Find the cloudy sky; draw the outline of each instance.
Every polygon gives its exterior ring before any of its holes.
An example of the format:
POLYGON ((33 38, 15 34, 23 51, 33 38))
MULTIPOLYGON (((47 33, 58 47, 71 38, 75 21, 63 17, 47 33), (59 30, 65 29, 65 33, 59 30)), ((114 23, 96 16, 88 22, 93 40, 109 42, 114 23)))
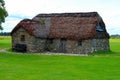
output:
POLYGON ((6 18, 6 22, 3 24, 4 30, 2 31, 10 32, 20 20, 27 18, 32 18, 38 14, 41 13, 54 13, 71 12, 89 12, 96 11, 100 14, 104 21, 106 25, 107 29, 107 31, 111 34, 120 34, 120 0, 4 0, 6 4, 5 6, 7 11, 8 11, 9 16, 6 18))

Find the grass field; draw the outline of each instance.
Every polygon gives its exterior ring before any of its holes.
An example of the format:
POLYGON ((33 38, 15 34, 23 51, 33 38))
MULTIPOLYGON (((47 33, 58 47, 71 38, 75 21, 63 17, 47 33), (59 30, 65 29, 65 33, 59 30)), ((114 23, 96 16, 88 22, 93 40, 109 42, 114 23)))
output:
MULTIPOLYGON (((111 52, 99 52, 89 56, 72 56, 54 55, 49 55, 31 54, 12 54, 5 52, 6 53, 0 52, 0 80, 120 80, 120 43, 120 39, 111 39, 110 42, 111 52)), ((0 38, 0 49, 6 48, 9 49, 11 45, 11 41, 10 37, 0 38)))
POLYGON ((120 39, 110 39, 110 41, 111 51, 118 52, 120 52, 120 39))
POLYGON ((11 48, 11 37, 9 36, 0 36, 0 49, 6 48, 8 48, 6 49, 11 48))

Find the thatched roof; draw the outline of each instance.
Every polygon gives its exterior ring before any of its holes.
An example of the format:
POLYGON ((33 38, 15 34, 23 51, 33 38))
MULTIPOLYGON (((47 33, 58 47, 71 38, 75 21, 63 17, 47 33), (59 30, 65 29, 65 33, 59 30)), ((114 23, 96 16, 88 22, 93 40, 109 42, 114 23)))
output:
POLYGON ((11 35, 15 32, 20 28, 24 28, 29 34, 36 37, 47 38, 48 36, 48 28, 47 30, 45 24, 42 24, 38 21, 36 21, 28 19, 26 19, 22 20, 20 23, 19 22, 13 30, 12 29, 11 35))
POLYGON ((52 23, 50 31, 51 31, 50 33, 50 37, 53 38, 60 38, 75 39, 84 39, 93 38, 96 32, 97 20, 97 18, 93 17, 85 18, 87 17, 83 18, 85 17, 80 18, 82 17, 74 17, 76 18, 72 17, 59 17, 57 18, 53 18, 51 19, 51 23, 52 23))
POLYGON ((25 19, 21 21, 15 26, 16 27, 12 30, 11 34, 12 34, 18 30, 20 28, 24 28, 29 34, 33 35, 33 32, 31 32, 35 30, 33 26, 32 28, 32 25, 37 23, 37 22, 29 19, 25 19))
POLYGON ((107 32, 106 31, 105 25, 102 19, 97 12, 91 12, 87 13, 64 13, 48 14, 40 14, 36 16, 31 20, 27 20, 29 21, 27 22, 24 20, 19 23, 13 30, 12 33, 13 33, 20 27, 22 27, 32 35, 36 36, 34 37, 47 38, 58 38, 71 39, 78 40, 83 39, 100 38, 109 38, 109 36, 107 32), (95 37, 100 35, 96 32, 96 28, 98 24, 103 27, 104 31, 101 34, 103 35, 100 37, 95 37), (45 24, 40 24, 39 20, 45 20, 45 24))
POLYGON ((96 12, 84 12, 86 13, 82 12, 80 13, 58 13, 44 14, 39 14, 32 19, 34 19, 38 17, 42 18, 49 17, 96 17, 100 15, 96 12))

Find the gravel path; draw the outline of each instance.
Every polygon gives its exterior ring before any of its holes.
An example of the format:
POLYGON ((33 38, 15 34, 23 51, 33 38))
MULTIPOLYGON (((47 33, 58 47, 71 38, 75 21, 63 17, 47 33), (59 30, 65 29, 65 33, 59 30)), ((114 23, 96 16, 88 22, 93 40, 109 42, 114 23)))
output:
POLYGON ((0 52, 7 52, 6 49, 0 49, 0 52))
POLYGON ((49 52, 41 53, 26 53, 14 52, 10 52, 5 49, 0 49, 0 52, 5 52, 9 53, 13 54, 11 53, 16 54, 29 54, 42 55, 61 55, 74 56, 88 56, 88 54, 71 54, 59 53, 53 53, 49 52))

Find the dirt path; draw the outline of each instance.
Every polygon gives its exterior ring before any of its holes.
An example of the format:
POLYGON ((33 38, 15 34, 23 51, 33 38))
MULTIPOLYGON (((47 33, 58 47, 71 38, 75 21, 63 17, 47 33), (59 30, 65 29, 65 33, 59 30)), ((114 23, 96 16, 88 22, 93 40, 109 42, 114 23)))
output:
POLYGON ((0 52, 7 52, 6 49, 0 49, 0 52))
POLYGON ((21 53, 15 52, 11 52, 7 51, 4 47, 4 49, 0 49, 0 52, 10 53, 15 54, 30 54, 43 55, 61 55, 74 56, 88 56, 88 54, 70 54, 58 53, 53 53, 49 52, 43 53, 21 53))

